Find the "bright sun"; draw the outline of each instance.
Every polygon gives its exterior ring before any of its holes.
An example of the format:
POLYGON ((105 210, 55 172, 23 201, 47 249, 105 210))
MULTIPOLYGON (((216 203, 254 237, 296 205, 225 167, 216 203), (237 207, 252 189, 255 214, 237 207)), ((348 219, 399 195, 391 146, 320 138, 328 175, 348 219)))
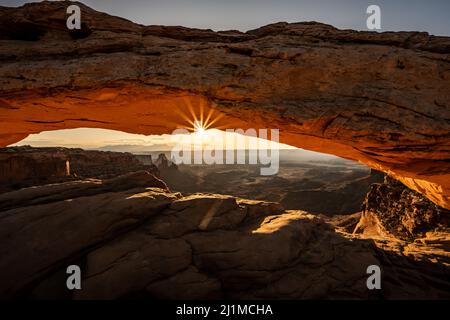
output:
POLYGON ((194 130, 195 134, 201 136, 205 134, 206 130, 206 129, 201 121, 196 120, 194 123, 194 130))
POLYGON ((188 122, 183 124, 178 123, 176 126, 188 129, 190 131, 195 135, 201 137, 211 134, 211 130, 209 130, 213 128, 219 130, 224 128, 224 126, 218 126, 217 123, 224 115, 219 113, 213 108, 208 109, 210 110, 205 110, 204 102, 202 101, 195 109, 189 100, 186 100, 185 109, 179 109, 178 112, 182 119, 188 122))

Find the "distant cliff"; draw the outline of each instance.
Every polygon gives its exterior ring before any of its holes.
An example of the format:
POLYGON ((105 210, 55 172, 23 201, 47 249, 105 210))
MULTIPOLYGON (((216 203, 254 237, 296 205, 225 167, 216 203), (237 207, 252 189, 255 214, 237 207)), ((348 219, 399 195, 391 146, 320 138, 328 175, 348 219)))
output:
POLYGON ((159 175, 159 171, 155 166, 148 164, 143 164, 133 155, 129 153, 94 151, 89 151, 80 149, 62 148, 35 148, 27 146, 21 147, 0 148, 0 191, 7 191, 29 186, 60 182, 82 178, 109 178, 126 173, 143 170, 148 171, 157 176, 159 175))

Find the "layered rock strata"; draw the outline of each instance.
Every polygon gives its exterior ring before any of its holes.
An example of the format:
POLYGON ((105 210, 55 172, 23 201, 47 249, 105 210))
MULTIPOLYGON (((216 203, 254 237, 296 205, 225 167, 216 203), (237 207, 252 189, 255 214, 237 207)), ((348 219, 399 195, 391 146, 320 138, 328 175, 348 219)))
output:
POLYGON ((233 31, 217 32, 179 27, 144 26, 99 12, 78 3, 82 11, 82 29, 71 33, 66 28, 66 8, 70 2, 61 1, 26 4, 19 8, 0 7, 0 145, 4 146, 25 138, 28 134, 49 130, 83 127, 105 128, 143 134, 171 133, 175 128, 191 128, 192 113, 209 117, 217 128, 279 128, 281 142, 358 161, 390 174, 442 207, 450 208, 449 130, 450 126, 450 39, 421 32, 361 32, 342 30, 320 23, 277 23, 246 32, 233 31))
POLYGON ((129 153, 94 151, 89 151, 80 149, 62 148, 35 148, 27 146, 21 147, 0 148, 0 191, 8 191, 25 187, 40 185, 51 183, 67 181, 83 178, 109 178, 131 172, 143 170, 148 171, 155 175, 159 175, 158 169, 154 166, 150 164, 144 165, 133 155, 129 153))
POLYGON ((354 236, 344 230, 344 222, 326 220, 302 211, 285 211, 276 203, 240 199, 228 196, 198 194, 185 197, 178 193, 171 193, 161 181, 147 172, 139 172, 109 180, 87 180, 30 188, 3 194, 0 200, 0 298, 107 299, 128 298, 205 299, 308 299, 343 298, 360 299, 429 298, 433 299, 450 298, 449 251, 441 247, 449 243, 448 234, 434 234, 417 242, 371 240, 359 235, 354 236), (66 267, 72 264, 80 266, 82 273, 82 291, 69 291, 66 287, 66 267), (379 265, 382 269, 382 291, 369 291, 366 285, 367 275, 366 270, 369 265, 379 265))
POLYGON ((415 192, 396 180, 386 176, 384 182, 373 184, 365 198, 361 220, 355 230, 355 233, 364 233, 369 236, 374 236, 393 237, 401 239, 413 239, 422 237, 428 232, 442 229, 448 231, 449 211, 436 205, 419 193, 415 192))

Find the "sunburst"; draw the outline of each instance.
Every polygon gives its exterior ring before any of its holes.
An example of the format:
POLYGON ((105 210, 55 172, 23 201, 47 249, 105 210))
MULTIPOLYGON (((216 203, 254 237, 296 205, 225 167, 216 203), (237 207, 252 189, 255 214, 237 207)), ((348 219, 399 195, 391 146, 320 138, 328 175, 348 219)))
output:
POLYGON ((208 109, 207 114, 205 111, 205 101, 201 99, 198 104, 197 108, 194 109, 190 99, 185 98, 184 100, 188 115, 179 109, 179 113, 180 117, 185 121, 181 126, 198 135, 204 135, 206 131, 213 128, 216 129, 223 129, 225 126, 216 126, 219 120, 223 119, 223 114, 212 108, 208 109))

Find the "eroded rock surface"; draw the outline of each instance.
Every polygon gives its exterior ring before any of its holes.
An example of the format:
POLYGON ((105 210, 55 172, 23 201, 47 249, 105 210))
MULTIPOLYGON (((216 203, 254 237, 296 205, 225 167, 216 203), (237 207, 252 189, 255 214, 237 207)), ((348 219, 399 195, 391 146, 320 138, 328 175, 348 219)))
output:
POLYGON ((179 27, 143 26, 93 10, 81 4, 83 20, 82 30, 69 33, 65 26, 67 2, 49 2, 45 1, 16 8, 0 8, 0 145, 6 145, 21 140, 31 133, 64 128, 89 127, 109 128, 133 133, 152 134, 170 133, 176 128, 189 126, 190 110, 207 114, 212 110, 212 118, 220 118, 214 125, 221 128, 278 128, 282 142, 292 145, 360 161, 374 168, 391 174, 411 188, 420 192, 442 207, 450 208, 449 130, 450 126, 450 39, 419 32, 376 33, 341 30, 319 23, 278 23, 244 33, 236 31, 217 32, 179 27))
POLYGON ((449 211, 436 205, 420 194, 406 187, 401 183, 386 175, 384 183, 377 183, 372 185, 366 197, 364 204, 364 210, 359 223, 355 230, 355 233, 364 233, 371 236, 388 236, 403 239, 415 239, 425 235, 426 232, 438 230, 443 226, 448 226, 448 219, 449 211))
POLYGON ((66 155, 55 152, 24 152, 25 148, 21 148, 17 153, 15 148, 0 148, 0 192, 9 191, 23 187, 56 182, 62 182, 71 179, 69 162, 66 155))
POLYGON ((449 266, 448 233, 442 232, 419 242, 371 240, 359 235, 353 236, 342 227, 345 223, 328 220, 300 211, 285 211, 276 203, 247 200, 221 195, 197 194, 184 197, 177 193, 170 193, 160 180, 145 171, 109 180, 88 180, 28 188, 1 195, 0 203, 0 298, 18 297, 76 299, 155 298, 182 299, 236 299, 379 298, 450 298, 449 266), (366 268, 374 263, 383 269, 383 289, 375 293, 366 288, 366 268), (82 269, 82 290, 73 292, 66 289, 66 266, 77 263, 82 269), (11 200, 24 199, 21 203, 11 200))

